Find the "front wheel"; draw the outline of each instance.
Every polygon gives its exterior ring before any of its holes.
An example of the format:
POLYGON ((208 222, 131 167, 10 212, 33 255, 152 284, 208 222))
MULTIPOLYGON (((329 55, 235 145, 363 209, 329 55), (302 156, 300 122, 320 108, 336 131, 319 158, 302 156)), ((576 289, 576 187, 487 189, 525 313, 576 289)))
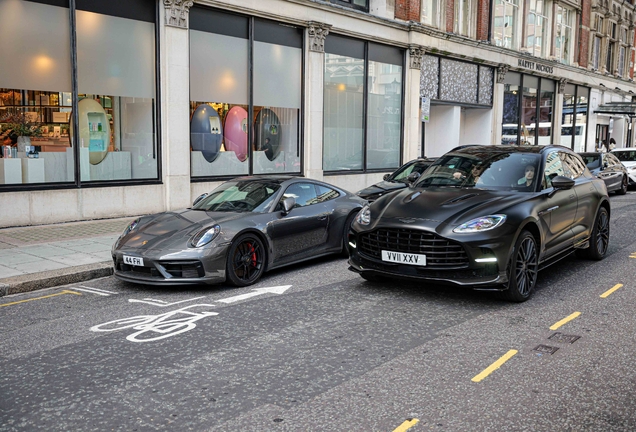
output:
POLYGON ((624 195, 627 193, 628 187, 628 177, 625 175, 622 180, 621 186, 622 187, 615 192, 618 195, 624 195))
POLYGON ((507 289, 501 293, 506 300, 517 302, 523 302, 529 299, 532 294, 537 281, 538 271, 538 250, 535 238, 530 232, 523 230, 516 240, 512 255, 509 262, 508 271, 509 279, 507 289))
POLYGON ((343 231, 343 242, 341 254, 342 256, 347 257, 349 256, 348 247, 348 235, 351 227, 356 216, 355 212, 348 216, 345 222, 344 228, 343 231))
POLYGON ((584 257, 595 260, 600 260, 604 258, 607 252, 609 244, 610 229, 609 214, 607 210, 603 207, 601 207, 598 212, 595 220, 593 230, 590 239, 590 246, 582 251, 584 257))
POLYGON ((244 234, 233 241, 228 254, 226 266, 227 279, 232 285, 240 287, 251 285, 258 281, 264 272, 266 255, 263 243, 255 234, 244 234))

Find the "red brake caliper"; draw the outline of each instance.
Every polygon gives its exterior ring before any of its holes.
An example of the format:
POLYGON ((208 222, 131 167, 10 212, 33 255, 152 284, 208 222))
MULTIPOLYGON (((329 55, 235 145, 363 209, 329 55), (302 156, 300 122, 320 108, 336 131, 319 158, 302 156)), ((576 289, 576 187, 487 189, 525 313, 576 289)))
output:
POLYGON ((257 259, 256 255, 255 250, 252 244, 248 243, 249 247, 251 250, 252 254, 251 259, 251 263, 253 267, 256 267, 257 263, 257 259))

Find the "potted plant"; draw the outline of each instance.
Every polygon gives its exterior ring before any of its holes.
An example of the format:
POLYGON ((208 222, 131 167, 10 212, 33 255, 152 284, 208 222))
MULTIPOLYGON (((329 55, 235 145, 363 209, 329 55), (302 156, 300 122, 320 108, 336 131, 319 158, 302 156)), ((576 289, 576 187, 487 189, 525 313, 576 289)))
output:
POLYGON ((11 130, 18 136, 17 147, 18 145, 18 151, 24 152, 27 145, 31 145, 31 137, 42 135, 42 129, 40 125, 33 121, 24 113, 8 113, 0 118, 0 123, 3 124, 2 131, 11 130))

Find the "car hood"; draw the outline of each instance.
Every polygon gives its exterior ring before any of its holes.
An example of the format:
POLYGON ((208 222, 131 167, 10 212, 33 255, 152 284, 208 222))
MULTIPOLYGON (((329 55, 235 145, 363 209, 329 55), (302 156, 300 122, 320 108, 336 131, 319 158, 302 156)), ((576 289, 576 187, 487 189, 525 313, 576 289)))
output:
POLYGON ((392 191, 404 188, 406 187, 406 184, 401 182, 394 182, 382 181, 361 190, 356 195, 363 197, 372 195, 388 191, 392 191))
POLYGON ((474 218, 488 215, 505 213, 506 209, 518 203, 526 201, 535 193, 512 193, 508 191, 497 191, 472 188, 468 189, 438 188, 415 189, 409 188, 403 191, 380 199, 371 206, 372 219, 375 224, 405 224, 410 224, 434 230, 443 225, 458 225, 474 218))
POLYGON ((120 240, 119 247, 144 249, 149 251, 183 249, 187 247, 191 238, 202 229, 218 224, 221 225, 223 234, 223 224, 254 215, 250 212, 239 213, 235 212, 210 212, 186 209, 181 211, 166 212, 141 218, 137 228, 120 240))

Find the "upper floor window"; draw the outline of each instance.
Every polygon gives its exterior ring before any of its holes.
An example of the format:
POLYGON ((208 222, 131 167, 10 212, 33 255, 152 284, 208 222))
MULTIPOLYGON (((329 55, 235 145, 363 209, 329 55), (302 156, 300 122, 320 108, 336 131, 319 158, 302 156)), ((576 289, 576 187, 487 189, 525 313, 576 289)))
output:
POLYGON ((493 37, 495 45, 498 46, 517 50, 518 46, 517 35, 516 37, 519 8, 519 0, 496 0, 495 3, 494 14, 493 37))
POLYGON ((440 5, 438 0, 422 0, 421 22, 426 25, 435 27, 439 27, 439 15, 440 5))
POLYGON ((598 70, 600 66, 600 55, 601 39, 599 36, 595 36, 592 48, 592 56, 591 63, 592 67, 594 70, 598 70))
POLYGON ((471 36, 471 0, 455 0, 454 7, 454 32, 466 36, 471 36))
POLYGON ((620 46, 619 51, 619 56, 617 70, 617 75, 622 77, 624 75, 625 63, 625 59, 626 49, 624 46, 620 46))
POLYGON ((350 7, 356 9, 362 10, 366 12, 370 11, 369 10, 369 0, 327 0, 332 3, 350 7))
POLYGON ((529 53, 537 56, 544 57, 545 37, 548 23, 547 16, 547 9, 544 1, 536 0, 538 1, 531 1, 530 4, 526 24, 526 47, 529 53))
POLYGON ((561 63, 570 64, 571 58, 572 37, 573 33, 572 29, 573 11, 557 4, 556 13, 555 44, 555 56, 561 63))

